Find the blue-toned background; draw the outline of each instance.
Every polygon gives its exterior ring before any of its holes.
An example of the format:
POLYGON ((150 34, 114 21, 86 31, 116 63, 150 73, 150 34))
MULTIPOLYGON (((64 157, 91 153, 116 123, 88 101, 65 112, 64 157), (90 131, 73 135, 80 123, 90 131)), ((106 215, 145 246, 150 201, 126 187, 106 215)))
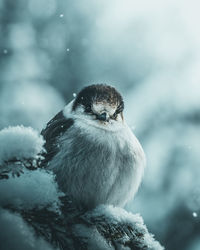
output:
POLYGON ((123 94, 126 108, 125 117, 144 147, 147 157, 147 165, 143 183, 135 199, 126 207, 129 211, 141 213, 149 230, 155 234, 157 239, 170 250, 200 250, 200 89, 200 35, 199 26, 200 20, 199 11, 200 5, 197 0, 166 0, 112 0, 108 1, 104 0, 93 1, 89 0, 76 1, 62 0, 0 0, 0 129, 9 125, 25 124, 40 130, 50 118, 58 112, 83 86, 93 83, 107 83, 116 86, 123 94))

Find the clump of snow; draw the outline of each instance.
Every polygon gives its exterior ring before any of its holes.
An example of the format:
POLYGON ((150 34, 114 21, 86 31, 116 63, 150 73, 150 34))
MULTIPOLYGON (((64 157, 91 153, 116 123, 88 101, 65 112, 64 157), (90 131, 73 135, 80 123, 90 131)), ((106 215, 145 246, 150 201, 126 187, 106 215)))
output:
POLYGON ((122 208, 118 207, 115 207, 111 205, 101 205, 97 207, 88 214, 89 217, 98 217, 105 216, 106 221, 109 223, 115 224, 122 223, 129 223, 134 224, 138 223, 139 224, 143 224, 143 220, 141 216, 138 214, 133 214, 129 212, 128 212, 122 208))
POLYGON ((33 159, 31 158, 37 159, 39 153, 45 150, 43 149, 44 139, 37 132, 30 127, 18 126, 14 127, 9 127, 4 129, 0 131, 0 165, 4 164, 3 163, 12 159, 33 159))
POLYGON ((14 214, 2 209, 0 209, 0 223, 1 227, 0 236, 0 249, 6 249, 13 250, 17 249, 24 250, 30 249, 28 250, 53 250, 53 248, 45 241, 41 238, 35 236, 35 233, 34 233, 32 228, 28 226, 18 214, 14 214))
POLYGON ((18 177, 0 180, 0 206, 5 206, 10 205, 16 207, 22 208, 29 209, 36 207, 41 207, 49 205, 53 209, 57 209, 59 205, 59 197, 63 195, 58 189, 57 183, 55 182, 53 173, 46 171, 42 169, 39 169, 32 171, 25 169, 23 174, 18 177))
MULTIPOLYGON (((147 249, 157 250, 161 250, 165 249, 160 245, 160 243, 155 240, 153 235, 149 233, 145 225, 144 224, 142 217, 138 214, 133 214, 129 212, 128 212, 122 208, 111 206, 113 205, 100 205, 85 215, 84 216, 87 220, 96 221, 103 221, 108 225, 122 225, 123 227, 129 225, 135 233, 137 240, 138 243, 141 249, 146 249, 146 247, 148 247, 147 249), (142 237, 136 235, 143 235, 142 237)), ((126 242, 127 240, 127 235, 124 235, 123 241, 126 242)))

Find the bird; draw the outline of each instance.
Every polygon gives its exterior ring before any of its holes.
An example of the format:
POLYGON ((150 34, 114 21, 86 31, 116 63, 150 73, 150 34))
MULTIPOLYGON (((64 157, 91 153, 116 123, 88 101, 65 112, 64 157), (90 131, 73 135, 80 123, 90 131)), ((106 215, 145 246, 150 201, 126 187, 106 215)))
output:
POLYGON ((65 194, 69 195, 74 203, 86 209, 92 209, 100 205, 111 205, 120 207, 124 207, 135 195, 140 185, 143 175, 146 163, 145 153, 140 143, 126 122, 123 114, 124 108, 124 102, 122 97, 115 87, 105 84, 93 84, 83 88, 70 103, 65 106, 55 117, 49 121, 41 133, 46 141, 44 147, 46 151, 43 165, 54 173, 59 187, 65 194))

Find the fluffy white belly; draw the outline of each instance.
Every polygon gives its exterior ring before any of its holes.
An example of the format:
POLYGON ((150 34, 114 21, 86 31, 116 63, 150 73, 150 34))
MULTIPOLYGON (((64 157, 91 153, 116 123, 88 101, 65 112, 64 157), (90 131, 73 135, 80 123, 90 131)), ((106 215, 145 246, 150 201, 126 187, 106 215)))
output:
POLYGON ((111 204, 117 206, 124 206, 128 200, 132 199, 138 188, 142 177, 145 164, 145 158, 143 150, 135 136, 131 132, 127 125, 123 125, 119 130, 113 131, 106 130, 83 123, 85 122, 76 120, 74 124, 62 137, 62 141, 59 141, 60 150, 50 163, 49 167, 56 173, 58 183, 63 191, 71 196, 74 201, 81 205, 88 208, 92 208, 100 204, 111 204))

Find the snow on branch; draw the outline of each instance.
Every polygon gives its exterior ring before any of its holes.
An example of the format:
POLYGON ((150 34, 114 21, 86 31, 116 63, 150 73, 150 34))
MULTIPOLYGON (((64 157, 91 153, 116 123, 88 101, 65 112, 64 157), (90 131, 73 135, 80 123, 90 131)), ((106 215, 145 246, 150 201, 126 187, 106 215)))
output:
POLYGON ((43 136, 38 135, 38 133, 30 127, 17 126, 15 127, 9 127, 4 129, 0 131, 0 165, 4 164, 4 163, 14 159, 18 160, 27 159, 38 159, 39 154, 44 150, 43 147, 44 141, 42 137, 43 136))
POLYGON ((8 179, 10 174, 13 176, 18 176, 22 173, 24 168, 30 169, 34 169, 38 168, 42 159, 42 155, 45 150, 43 149, 44 139, 38 133, 38 132, 29 127, 18 126, 14 127, 9 127, 4 129, 0 131, 0 179, 8 179))
POLYGON ((43 147, 44 141, 42 137, 36 131, 29 127, 18 126, 16 127, 10 127, 0 131, 0 206, 10 206, 28 208, 32 208, 36 206, 48 205, 55 206, 59 201, 58 197, 63 194, 58 189, 57 184, 54 180, 55 177, 52 172, 47 172, 46 170, 42 169, 40 165, 44 151, 43 147))
POLYGON ((31 128, 26 128, 22 126, 5 128, 0 133, 0 225, 3 225, 4 231, 0 230, 0 240, 2 249, 13 249, 16 247, 21 250, 26 249, 40 249, 47 250, 51 249, 90 250, 109 250, 122 249, 127 250, 131 249, 138 250, 142 249, 153 250, 160 250, 165 249, 154 238, 148 231, 142 220, 141 216, 130 213, 121 208, 101 205, 90 211, 85 211, 75 206, 68 196, 60 192, 53 173, 44 169, 41 163, 44 153, 43 145, 45 140, 35 131, 31 128), (10 241, 10 235, 15 235, 15 242, 10 241))

